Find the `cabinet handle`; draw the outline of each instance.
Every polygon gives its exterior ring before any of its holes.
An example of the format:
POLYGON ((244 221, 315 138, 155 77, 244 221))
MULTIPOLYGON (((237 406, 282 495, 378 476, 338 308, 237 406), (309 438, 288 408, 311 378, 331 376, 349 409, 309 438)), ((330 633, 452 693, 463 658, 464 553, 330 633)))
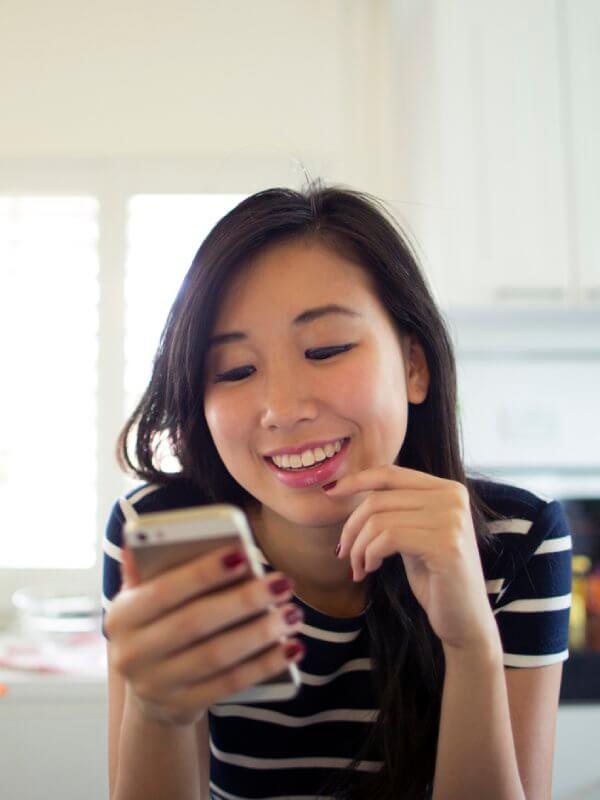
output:
POLYGON ((494 300, 501 302, 505 302, 513 300, 519 300, 553 302, 562 301, 567 298, 567 290, 559 287, 515 287, 507 286, 505 287, 498 287, 494 290, 493 295, 494 300))

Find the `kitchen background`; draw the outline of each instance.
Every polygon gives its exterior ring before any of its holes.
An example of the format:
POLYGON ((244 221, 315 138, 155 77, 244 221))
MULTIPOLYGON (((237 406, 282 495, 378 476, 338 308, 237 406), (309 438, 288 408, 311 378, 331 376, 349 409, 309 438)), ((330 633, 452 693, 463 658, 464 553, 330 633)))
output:
POLYGON ((114 440, 143 387, 168 307, 202 238, 219 216, 246 194, 271 185, 301 186, 307 174, 369 191, 383 199, 409 232, 456 344, 464 456, 469 469, 563 500, 573 534, 574 576, 569 659, 565 662, 557 731, 553 796, 559 800, 600 798, 600 768, 596 754, 600 723, 600 300, 600 3, 595 0, 267 0, 109 1, 99 5, 62 0, 47 5, 27 0, 5 0, 0 5, 0 347, 2 371, 0 454, 0 786, 5 798, 46 798, 48 786, 64 798, 108 797, 105 664, 98 627, 104 525, 114 499, 135 484, 121 475, 114 461, 114 440))

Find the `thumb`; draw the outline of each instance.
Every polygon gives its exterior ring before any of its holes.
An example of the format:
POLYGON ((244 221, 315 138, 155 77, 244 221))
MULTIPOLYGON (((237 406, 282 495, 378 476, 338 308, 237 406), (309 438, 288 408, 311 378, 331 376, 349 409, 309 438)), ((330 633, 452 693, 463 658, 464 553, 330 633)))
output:
POLYGON ((138 571, 131 551, 127 545, 123 543, 122 550, 122 560, 120 564, 122 587, 123 589, 132 588, 140 583, 141 579, 138 571))

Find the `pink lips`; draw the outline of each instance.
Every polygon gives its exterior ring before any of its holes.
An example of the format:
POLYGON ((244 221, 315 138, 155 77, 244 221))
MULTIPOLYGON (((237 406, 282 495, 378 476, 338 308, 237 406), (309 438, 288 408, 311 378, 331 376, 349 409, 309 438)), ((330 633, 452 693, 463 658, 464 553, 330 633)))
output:
POLYGON ((346 439, 343 443, 339 452, 335 455, 316 466, 301 470, 290 471, 281 469, 277 467, 271 458, 265 458, 266 463, 280 481, 290 488, 307 488, 321 483, 325 483, 331 480, 345 456, 347 452, 350 440, 346 439))

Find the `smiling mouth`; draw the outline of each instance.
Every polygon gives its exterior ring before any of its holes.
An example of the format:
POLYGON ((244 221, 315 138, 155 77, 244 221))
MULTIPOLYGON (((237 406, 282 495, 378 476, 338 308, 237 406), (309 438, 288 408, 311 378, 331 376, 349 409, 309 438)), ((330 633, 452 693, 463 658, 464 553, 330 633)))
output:
POLYGON ((315 460, 314 464, 307 466, 302 465, 298 467, 281 467, 276 464, 272 457, 266 455, 264 458, 268 463, 280 471, 289 473, 300 472, 304 472, 319 468, 336 458, 350 440, 350 437, 341 438, 341 448, 331 456, 327 456, 323 459, 319 461, 315 460))

